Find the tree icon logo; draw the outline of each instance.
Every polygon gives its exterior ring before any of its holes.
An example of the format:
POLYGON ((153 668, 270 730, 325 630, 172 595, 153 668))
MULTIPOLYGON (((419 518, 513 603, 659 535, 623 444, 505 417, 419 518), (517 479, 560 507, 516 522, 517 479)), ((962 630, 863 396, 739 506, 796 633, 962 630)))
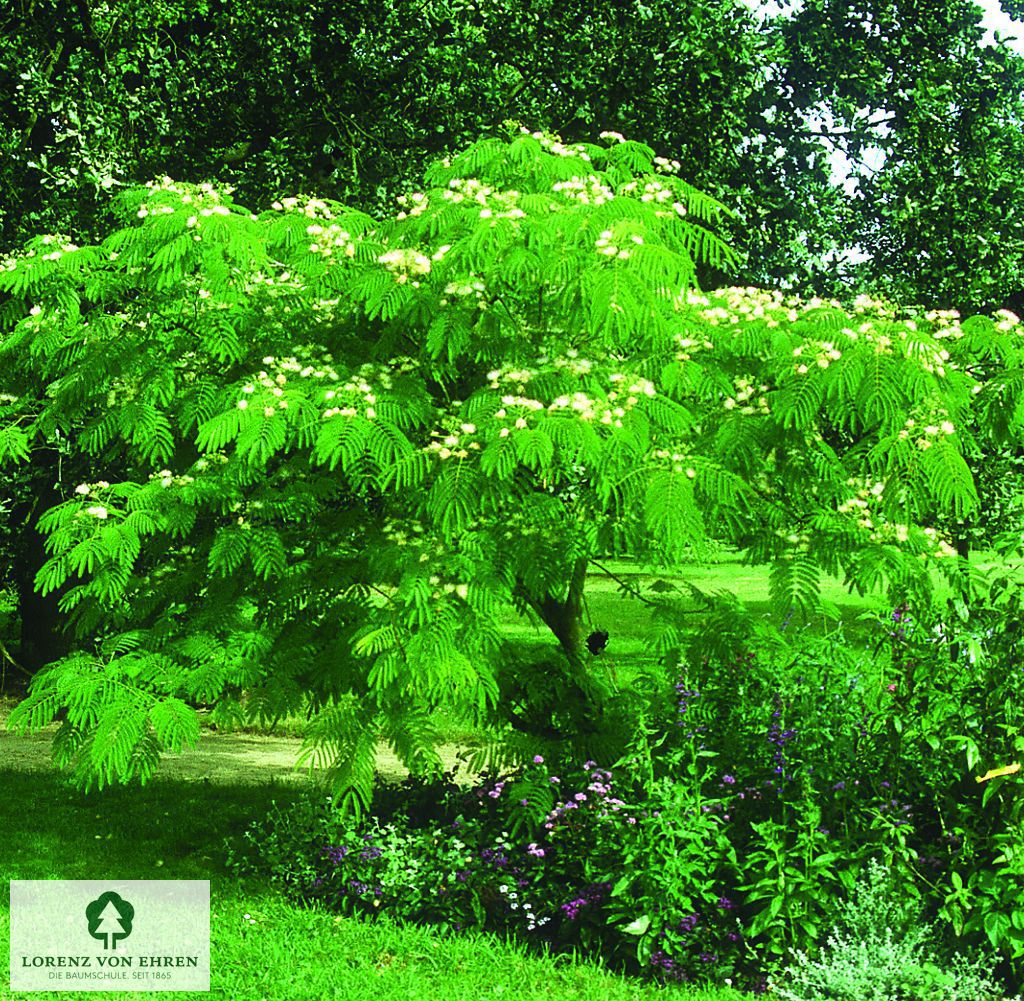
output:
POLYGON ((104 940, 106 949, 112 949, 117 941, 127 938, 131 933, 134 914, 134 907, 114 891, 107 891, 87 905, 86 912, 89 933, 93 938, 104 940))

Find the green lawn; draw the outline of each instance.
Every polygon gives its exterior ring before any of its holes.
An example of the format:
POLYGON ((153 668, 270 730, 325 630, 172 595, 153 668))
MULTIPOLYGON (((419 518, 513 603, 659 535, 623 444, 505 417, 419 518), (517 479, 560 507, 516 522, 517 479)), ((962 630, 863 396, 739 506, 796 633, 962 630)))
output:
MULTIPOLYGON (((653 574, 631 559, 602 559, 594 561, 589 570, 585 593, 587 607, 595 628, 606 628, 610 634, 608 654, 628 659, 649 653, 650 606, 638 599, 625 596, 619 578, 649 597, 657 597, 648 588, 656 580, 690 584, 707 593, 726 591, 734 593, 753 614, 773 618, 779 626, 783 622, 772 610, 769 598, 769 567, 743 565, 736 554, 726 553, 714 563, 683 565, 653 574)), ((855 644, 865 638, 869 625, 859 621, 859 616, 877 606, 884 598, 881 594, 860 595, 849 590, 839 578, 824 576, 822 580, 821 597, 839 608, 847 640, 855 644)), ((538 629, 510 610, 503 621, 503 629, 508 636, 554 642, 545 628, 538 629)), ((806 622, 795 616, 790 620, 789 629, 809 628, 818 631, 835 626, 819 617, 806 622)), ((970 559, 976 570, 989 570, 1002 565, 990 554, 975 551, 970 559)), ((936 570, 932 573, 938 596, 949 595, 949 587, 936 570)))
MULTIPOLYGON (((472 1001, 487 998, 614 1001, 654 999, 667 993, 566 957, 530 957, 514 944, 479 935, 440 937, 425 928, 396 926, 382 920, 373 924, 297 908, 257 885, 239 885, 223 868, 223 838, 240 832, 274 800, 285 801, 298 794, 294 787, 153 781, 142 789, 114 788, 84 797, 50 773, 0 770, 0 874, 5 879, 209 879, 211 883, 211 993, 184 992, 174 997, 221 997, 235 1001, 299 1001, 319 999, 394 1001, 472 1001)), ((705 992, 680 988, 667 992, 681 1001, 735 1001, 743 995, 726 989, 705 992)), ((82 998, 78 992, 9 992, 6 977, 0 984, 0 997, 82 998)), ((88 992, 89 998, 167 997, 159 992, 88 992)), ((7 899, 0 906, 0 924, 7 936, 9 916, 7 899)))

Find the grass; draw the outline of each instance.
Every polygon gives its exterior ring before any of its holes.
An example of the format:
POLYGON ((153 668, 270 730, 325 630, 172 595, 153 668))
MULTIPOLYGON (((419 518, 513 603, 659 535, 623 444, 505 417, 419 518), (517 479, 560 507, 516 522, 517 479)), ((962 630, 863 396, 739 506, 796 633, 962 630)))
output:
MULTIPOLYGON (((385 920, 370 923, 294 906, 264 888, 237 882, 224 868, 223 838, 242 832, 251 820, 264 814, 274 799, 284 803, 300 794, 293 785, 231 785, 155 780, 142 789, 116 787, 86 796, 70 788, 58 775, 4 770, 0 772, 0 879, 209 879, 211 884, 211 993, 183 992, 176 997, 222 997, 238 1001, 300 1001, 316 999, 395 1001, 476 1001, 487 998, 599 1001, 652 1001, 667 991, 626 979, 574 958, 527 955, 520 946, 486 935, 441 936, 423 927, 399 927, 385 920)), ((669 993, 683 1001, 738 1001, 743 995, 723 987, 704 991, 673 988, 669 993)), ((0 997, 81 998, 77 992, 8 992, 6 980, 0 986, 0 997)), ((7 901, 0 904, 0 926, 9 934, 7 901)), ((93 999, 124 997, 122 992, 88 992, 93 999)), ((132 997, 167 996, 159 992, 138 992, 132 997)))

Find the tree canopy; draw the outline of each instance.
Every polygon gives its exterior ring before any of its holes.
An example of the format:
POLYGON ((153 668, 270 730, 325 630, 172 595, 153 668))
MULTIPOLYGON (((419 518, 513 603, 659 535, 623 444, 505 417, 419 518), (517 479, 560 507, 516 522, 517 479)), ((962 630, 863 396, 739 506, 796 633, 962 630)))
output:
POLYGON ((1008 313, 962 320, 952 312, 899 313, 881 300, 859 299, 852 308, 743 287, 701 292, 694 283, 698 267, 726 268, 733 254, 717 234, 727 210, 680 178, 680 165, 613 132, 586 144, 514 127, 436 165, 389 217, 378 218, 325 199, 292 196, 254 214, 223 189, 162 179, 118 197, 121 224, 95 246, 43 235, 5 263, 0 284, 8 296, 0 345, 0 460, 12 465, 64 440, 80 482, 65 481, 40 522, 49 555, 36 580, 72 618, 76 649, 38 675, 14 722, 40 727, 65 709, 56 747, 85 783, 150 775, 162 751, 196 738, 195 700, 267 719, 311 705, 310 745, 352 807, 365 805, 372 789, 374 745, 385 740, 414 771, 436 767, 431 712, 449 705, 518 732, 489 753, 514 758, 546 746, 581 756, 614 737, 615 704, 627 699, 583 642, 581 597, 586 566, 596 554, 626 551, 658 567, 723 541, 772 566, 772 595, 779 609, 817 609, 820 573, 843 573, 854 587, 888 586, 896 596, 928 589, 930 563, 961 571, 934 518, 969 514, 979 503, 966 457, 1019 438, 1024 415, 1020 320, 1008 313), (502 608, 532 614, 555 638, 544 664, 528 664, 497 628, 502 608))

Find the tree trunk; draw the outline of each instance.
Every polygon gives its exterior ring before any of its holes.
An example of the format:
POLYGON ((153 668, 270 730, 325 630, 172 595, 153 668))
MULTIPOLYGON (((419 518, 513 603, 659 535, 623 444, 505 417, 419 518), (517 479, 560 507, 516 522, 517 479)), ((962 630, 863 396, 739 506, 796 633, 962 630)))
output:
POLYGON ((586 572, 589 561, 587 557, 580 557, 574 565, 565 602, 548 596, 542 601, 532 604, 542 619, 555 635, 574 670, 579 668, 583 661, 583 631, 582 627, 583 595, 586 578, 586 572))

